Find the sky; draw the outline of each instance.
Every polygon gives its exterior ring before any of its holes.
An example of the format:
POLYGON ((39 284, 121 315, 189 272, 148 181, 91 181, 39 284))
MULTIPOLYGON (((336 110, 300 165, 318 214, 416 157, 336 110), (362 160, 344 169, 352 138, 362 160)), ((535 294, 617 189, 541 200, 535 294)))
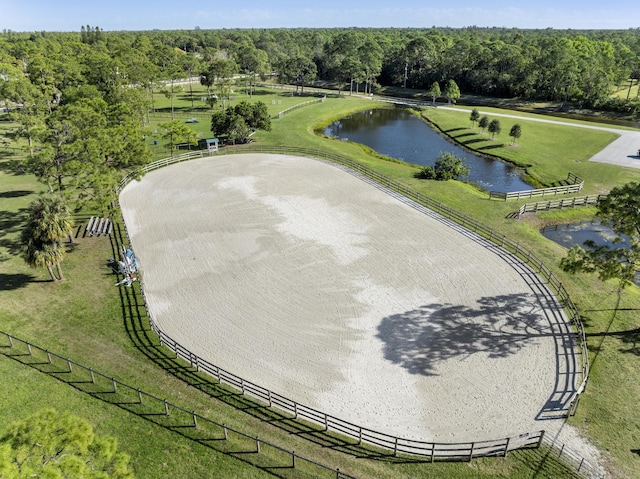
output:
POLYGON ((640 2, 635 0, 440 0, 436 2, 431 0, 243 0, 219 1, 113 0, 0 0, 0 30, 27 31, 79 31, 82 25, 97 26, 106 31, 131 30, 162 30, 239 28, 352 27, 410 27, 414 28, 443 27, 498 27, 536 29, 619 29, 640 28, 640 2))

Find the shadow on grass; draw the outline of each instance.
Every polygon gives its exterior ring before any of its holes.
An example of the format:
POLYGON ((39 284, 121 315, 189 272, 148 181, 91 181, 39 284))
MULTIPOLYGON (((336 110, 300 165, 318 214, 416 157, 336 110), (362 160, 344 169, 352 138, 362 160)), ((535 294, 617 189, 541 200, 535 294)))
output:
POLYGON ((495 149, 502 148, 506 145, 502 144, 498 144, 494 145, 489 145, 477 148, 478 150, 482 150, 482 151, 486 150, 490 150, 495 149))
MULTIPOLYGON (((594 355, 590 365, 591 370, 593 370, 602 350, 605 339, 610 336, 614 336, 616 334, 610 332, 611 327, 616 318, 619 306, 620 306, 622 290, 619 288, 616 292, 616 305, 611 309, 612 313, 611 317, 604 331, 597 333, 586 334, 586 336, 599 336, 600 340, 597 345, 593 345, 588 342, 587 347, 589 351, 594 353, 594 355)), ((635 348, 635 343, 632 347, 635 348)))
POLYGON ((526 466, 530 467, 533 473, 530 477, 536 479, 576 479, 584 477, 561 462, 557 459, 555 451, 547 446, 537 449, 522 449, 509 453, 516 461, 526 466))
POLYGON ((605 338, 613 338, 617 339, 628 347, 623 347, 619 348, 619 352, 626 354, 632 354, 640 357, 640 328, 635 328, 635 329, 620 331, 610 331, 606 330, 602 332, 594 333, 587 333, 585 337, 600 337, 601 340, 597 346, 588 346, 589 350, 597 355, 601 350, 605 338))
POLYGON ((41 280, 32 275, 22 274, 6 274, 0 273, 0 291, 7 291, 19 289, 25 286, 30 283, 49 282, 51 280, 41 280))
POLYGON ((475 139, 471 139, 461 142, 464 145, 470 145, 476 143, 480 143, 488 141, 488 139, 486 138, 473 138, 475 139))
MULTIPOLYGON (((0 247, 4 247, 9 251, 10 255, 16 255, 20 253, 21 247, 19 236, 20 231, 26 220, 27 216, 27 208, 22 208, 15 211, 8 211, 4 210, 0 211, 0 247)), ((6 260, 9 257, 0 256, 0 261, 6 260)))
POLYGON ((0 198, 17 198, 25 196, 27 196, 34 193, 34 191, 30 190, 12 190, 14 191, 10 191, 0 192, 0 198))
POLYGON ((471 136, 476 136, 476 133, 470 132, 466 132, 468 133, 464 133, 457 135, 453 135, 451 136, 457 140, 458 140, 461 138, 463 138, 471 136))
POLYGON ((15 158, 14 155, 9 155, 9 158, 4 158, 0 157, 0 171, 4 173, 9 175, 18 176, 26 174, 26 171, 23 164, 23 161, 15 158))

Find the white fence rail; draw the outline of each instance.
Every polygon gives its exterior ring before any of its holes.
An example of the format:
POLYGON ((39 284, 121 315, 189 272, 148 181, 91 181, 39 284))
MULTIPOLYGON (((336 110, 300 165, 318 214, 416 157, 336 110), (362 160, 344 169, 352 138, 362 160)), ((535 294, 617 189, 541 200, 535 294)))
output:
POLYGON ((607 197, 606 193, 605 194, 591 195, 551 200, 540 202, 523 204, 519 209, 518 213, 518 217, 528 212, 532 212, 545 211, 553 209, 558 209, 585 206, 597 206, 601 201, 607 197))
POLYGON ((496 198, 504 200, 508 200, 526 198, 530 198, 540 196, 544 197, 561 194, 569 194, 581 191, 584 185, 584 180, 569 172, 566 181, 572 184, 554 187, 544 188, 505 193, 493 191, 489 192, 490 198, 496 198))

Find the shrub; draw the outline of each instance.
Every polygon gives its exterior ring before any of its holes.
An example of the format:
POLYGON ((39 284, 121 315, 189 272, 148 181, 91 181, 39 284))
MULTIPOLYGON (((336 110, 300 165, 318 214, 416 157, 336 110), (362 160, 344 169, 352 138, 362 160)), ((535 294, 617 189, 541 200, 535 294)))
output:
POLYGON ((464 164, 465 160, 449 152, 443 152, 437 158, 434 166, 425 166, 413 176, 420 179, 434 179, 444 181, 452 179, 457 179, 462 176, 467 176, 470 172, 470 168, 464 164))

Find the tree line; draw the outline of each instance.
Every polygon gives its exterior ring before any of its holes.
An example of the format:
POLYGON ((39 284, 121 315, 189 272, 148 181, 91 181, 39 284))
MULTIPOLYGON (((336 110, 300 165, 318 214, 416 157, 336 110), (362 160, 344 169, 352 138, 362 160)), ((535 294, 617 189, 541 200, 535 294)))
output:
POLYGON ((32 81, 46 83, 51 90, 48 95, 57 94, 62 87, 80 82, 79 74, 83 72, 102 88, 123 81, 147 86, 160 78, 169 79, 203 74, 205 84, 222 83, 236 73, 246 74, 252 83, 259 76, 277 74, 282 82, 297 84, 301 87, 317 79, 334 83, 336 87, 368 93, 380 86, 395 86, 428 91, 436 83, 444 89, 450 80, 454 80, 462 92, 496 97, 534 99, 576 103, 589 108, 609 108, 633 113, 638 110, 638 93, 614 101, 609 94, 614 88, 636 84, 640 79, 640 36, 638 30, 529 30, 498 28, 439 28, 417 29, 375 28, 182 30, 173 31, 109 32, 87 25, 78 33, 21 33, 6 31, 0 35, 0 63, 17 65, 28 71, 32 81))

